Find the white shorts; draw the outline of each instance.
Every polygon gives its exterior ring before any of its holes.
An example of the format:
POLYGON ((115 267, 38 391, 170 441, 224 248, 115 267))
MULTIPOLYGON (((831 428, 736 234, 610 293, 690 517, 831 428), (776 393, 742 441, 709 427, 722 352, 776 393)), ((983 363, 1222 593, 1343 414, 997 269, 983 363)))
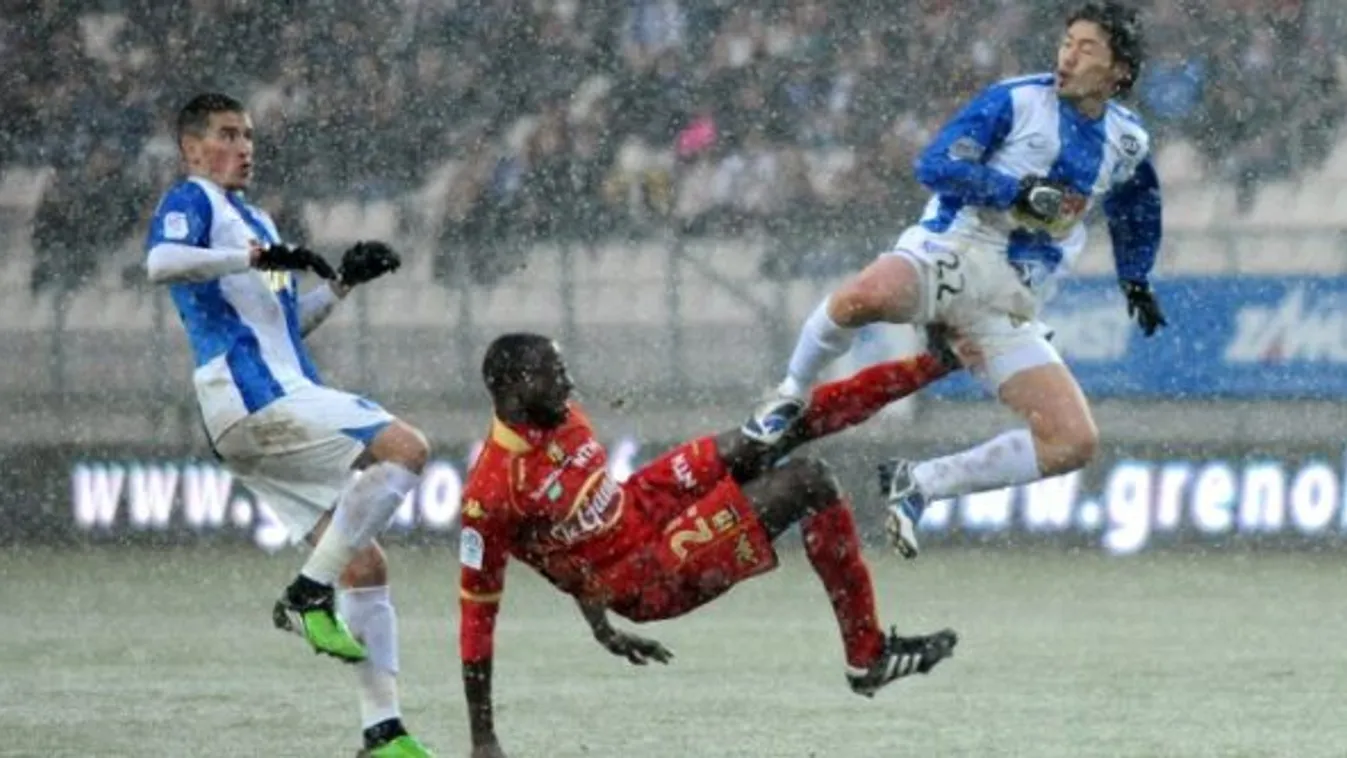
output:
POLYGON ((1025 284, 1020 273, 1007 261, 1004 246, 983 242, 961 235, 935 233, 917 224, 905 230, 889 254, 901 256, 915 263, 919 276, 921 302, 915 322, 920 323, 938 322, 949 325, 978 346, 985 358, 985 363, 971 371, 994 394, 1012 375, 1038 366, 1063 363, 1061 357, 1047 339, 1052 331, 1036 317, 1045 293, 1032 289, 1025 284))
POLYGON ((393 416, 376 404, 358 396, 315 384, 286 395, 228 428, 214 444, 214 448, 232 474, 267 505, 289 532, 293 543, 301 541, 313 530, 321 516, 335 506, 337 499, 353 475, 352 466, 378 433, 393 421, 393 416))

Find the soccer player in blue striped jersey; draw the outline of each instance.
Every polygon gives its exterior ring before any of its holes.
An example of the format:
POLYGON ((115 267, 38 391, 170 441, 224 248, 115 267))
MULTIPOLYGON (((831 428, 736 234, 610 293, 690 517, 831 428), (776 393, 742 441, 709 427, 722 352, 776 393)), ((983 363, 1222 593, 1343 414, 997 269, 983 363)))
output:
POLYGON ((873 322, 912 323, 955 333, 975 360, 968 368, 1028 423, 969 450, 923 462, 895 461, 885 467, 880 480, 888 499, 887 529, 895 550, 909 559, 918 553, 917 524, 929 501, 1031 482, 1083 468, 1096 452, 1098 433, 1082 390, 1047 339, 1048 328, 1036 320, 1041 306, 1086 243, 1085 215, 1100 205, 1107 219, 1119 281, 1130 313, 1148 337, 1167 322, 1147 281, 1161 240, 1161 197, 1147 133, 1138 117, 1114 101, 1136 81, 1144 54, 1137 12, 1116 2, 1088 3, 1067 17, 1054 72, 1002 81, 985 89, 948 121, 916 162, 916 176, 935 193, 918 224, 903 232, 895 246, 835 291, 806 319, 783 382, 744 424, 744 433, 769 445, 782 437, 803 414, 809 387, 823 367, 850 348, 855 329, 873 322))
POLYGON ((361 242, 345 252, 338 271, 313 251, 283 243, 271 218, 244 198, 253 169, 253 129, 243 105, 228 95, 209 93, 194 97, 178 114, 177 135, 187 174, 164 194, 153 217, 146 246, 148 279, 168 286, 194 355, 193 383, 203 423, 213 450, 235 477, 271 509, 296 542, 307 541, 314 547, 304 567, 273 608, 273 622, 281 629, 298 633, 318 652, 356 664, 364 746, 360 754, 380 758, 414 758, 431 754, 403 728, 395 679, 398 668, 396 616, 390 598, 385 557, 375 540, 406 495, 417 485, 430 452, 423 434, 370 401, 323 385, 303 338, 320 325, 352 288, 398 268, 398 255, 382 242, 361 242), (301 295, 295 273, 308 270, 327 280, 301 295))

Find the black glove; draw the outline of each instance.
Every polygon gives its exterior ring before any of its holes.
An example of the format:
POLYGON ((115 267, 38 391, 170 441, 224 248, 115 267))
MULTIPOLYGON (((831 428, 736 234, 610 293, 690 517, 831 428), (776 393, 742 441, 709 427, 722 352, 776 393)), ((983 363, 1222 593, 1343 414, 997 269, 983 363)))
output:
POLYGON ((254 265, 257 269, 268 270, 312 271, 324 279, 336 279, 337 273, 321 255, 305 248, 276 243, 262 248, 254 265))
POLYGON ((389 272, 396 271, 401 265, 400 256, 387 244, 377 241, 360 241, 344 253, 340 266, 340 283, 344 286, 351 287, 368 282, 389 272))
POLYGON ((1066 208, 1069 197, 1072 193, 1070 187, 1064 183, 1042 177, 1026 176, 1020 180, 1020 189, 1014 204, 1014 209, 1030 218, 1045 224, 1054 222, 1061 218, 1066 208))
POLYGON ((1147 338, 1154 335, 1157 330, 1168 323, 1153 292, 1148 283, 1141 281, 1120 280, 1120 287, 1127 300, 1128 315, 1136 321, 1147 338))

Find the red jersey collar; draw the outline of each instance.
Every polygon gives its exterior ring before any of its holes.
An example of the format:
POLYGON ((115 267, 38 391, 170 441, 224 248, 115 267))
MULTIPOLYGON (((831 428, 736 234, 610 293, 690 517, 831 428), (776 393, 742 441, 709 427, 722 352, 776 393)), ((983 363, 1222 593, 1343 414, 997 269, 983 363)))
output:
POLYGON ((514 454, 521 454, 529 452, 541 444, 545 443, 557 430, 518 424, 508 424, 497 417, 493 417, 490 439, 495 444, 514 454))

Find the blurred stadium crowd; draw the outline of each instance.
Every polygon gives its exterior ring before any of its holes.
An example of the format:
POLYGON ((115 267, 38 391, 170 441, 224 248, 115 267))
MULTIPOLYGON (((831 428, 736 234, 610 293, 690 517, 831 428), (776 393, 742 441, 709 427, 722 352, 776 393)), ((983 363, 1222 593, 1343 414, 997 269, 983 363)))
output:
MULTIPOLYGON (((291 238, 304 239, 303 203, 314 200, 394 201, 403 227, 419 225, 440 242, 436 271, 489 282, 510 271, 538 237, 582 241, 674 228, 689 235, 755 228, 777 236, 787 252, 764 261, 767 276, 792 276, 855 265, 843 252, 867 257, 918 211, 924 198, 909 169, 915 152, 962 99, 996 78, 1050 68, 1065 2, 1013 0, 427 0, 278 3, 265 0, 104 1, 0 0, 0 63, 7 81, 0 93, 0 169, 51 167, 33 221, 33 287, 76 286, 92 272, 110 241, 134 237, 177 166, 170 117, 183 99, 206 87, 243 96, 257 124, 260 167, 255 194, 291 238)), ((1328 18, 1343 13, 1307 0, 1153 0, 1149 20, 1149 61, 1132 99, 1162 142, 1190 144, 1206 174, 1237 185, 1238 207, 1251 207, 1260 182, 1313 170, 1331 151, 1344 110, 1342 34, 1328 18)))

